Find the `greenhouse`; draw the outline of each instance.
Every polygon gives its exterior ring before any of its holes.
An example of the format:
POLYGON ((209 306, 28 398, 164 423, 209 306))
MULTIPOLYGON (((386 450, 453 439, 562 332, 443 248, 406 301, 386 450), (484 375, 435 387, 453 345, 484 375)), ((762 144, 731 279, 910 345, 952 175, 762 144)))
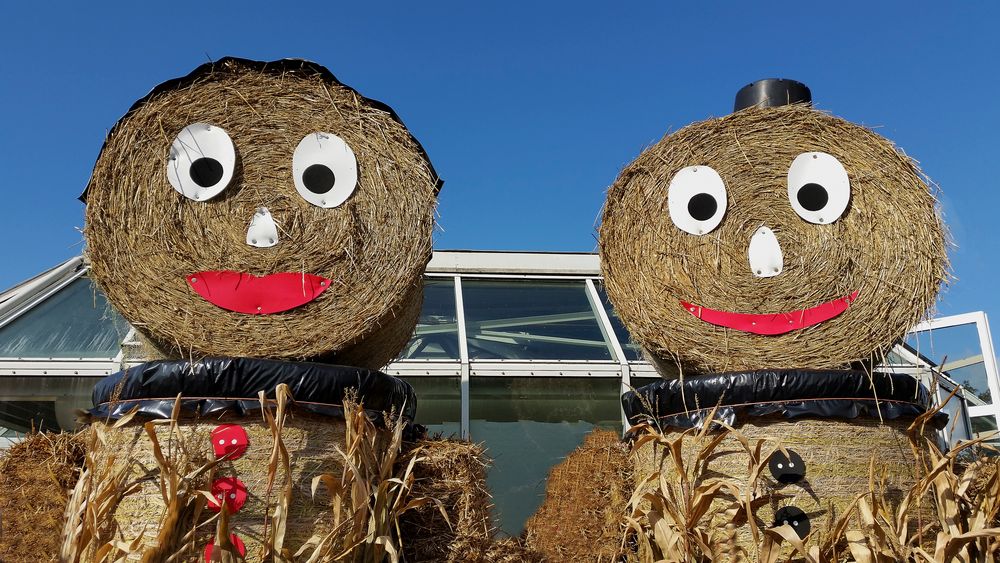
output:
MULTIPOLYGON (((426 271, 424 303, 417 330, 399 358, 383 370, 404 379, 415 388, 418 399, 417 421, 433 433, 462 436, 485 444, 493 461, 488 480, 497 506, 497 521, 502 531, 516 536, 541 502, 549 469, 578 446, 592 427, 625 430, 619 395, 630 387, 638 387, 659 377, 618 320, 604 293, 597 254, 585 253, 436 251, 426 271)), ((6 445, 31 428, 72 429, 77 410, 89 407, 93 384, 100 378, 143 361, 134 331, 109 305, 88 277, 84 261, 79 256, 0 294, 0 435, 6 445)), ((1000 409, 997 370, 986 314, 976 312, 926 321, 915 327, 878 369, 914 375, 932 388, 941 402, 961 386, 944 409, 953 417, 940 438, 949 444, 996 432, 1000 409)))

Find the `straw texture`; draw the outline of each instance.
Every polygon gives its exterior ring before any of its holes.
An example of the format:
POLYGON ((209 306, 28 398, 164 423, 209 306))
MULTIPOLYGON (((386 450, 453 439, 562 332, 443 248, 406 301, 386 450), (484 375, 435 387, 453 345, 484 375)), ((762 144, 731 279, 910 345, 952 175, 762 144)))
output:
MULTIPOLYGON (((246 418, 204 419, 178 422, 179 439, 166 424, 156 427, 158 446, 166 457, 184 454, 191 466, 208 464, 213 458, 210 432, 221 423, 239 423, 247 432, 249 444, 246 454, 235 460, 225 460, 216 465, 211 475, 207 472, 198 476, 196 486, 199 490, 210 491, 212 478, 235 477, 245 484, 248 494, 246 504, 237 512, 229 515, 228 527, 246 543, 248 562, 262 561, 267 524, 279 501, 281 485, 290 477, 292 488, 285 523, 284 546, 294 553, 315 534, 325 535, 334 528, 329 496, 321 486, 314 499, 311 492, 313 478, 323 474, 342 475, 344 458, 331 446, 344 443, 345 425, 344 420, 294 411, 284 422, 281 438, 290 460, 290 472, 279 466, 274 489, 268 494, 269 463, 273 441, 272 429, 262 421, 246 418)), ((105 459, 116 465, 126 467, 128 481, 141 480, 141 488, 121 498, 113 515, 118 532, 127 544, 142 535, 144 549, 167 547, 158 543, 160 517, 167 510, 157 479, 143 478, 159 473, 153 445, 141 424, 132 423, 116 428, 102 424, 108 442, 103 445, 105 459)), ((214 528, 205 526, 199 534, 199 546, 212 539, 214 528)), ((136 549, 129 554, 130 560, 140 560, 144 550, 136 549)))
POLYGON ((583 443, 550 471, 546 484, 545 501, 526 524, 528 546, 544 555, 547 561, 612 561, 619 552, 626 507, 632 492, 632 463, 618 433, 595 428, 585 439, 583 443))
POLYGON ((60 532, 63 526, 63 516, 70 491, 78 479, 84 454, 84 440, 76 433, 31 433, 5 451, 0 449, 0 561, 7 563, 35 563, 41 561, 57 561, 60 543, 60 532))
POLYGON ((437 437, 424 439, 409 444, 410 450, 404 460, 415 458, 413 495, 419 498, 433 498, 437 502, 426 504, 403 514, 400 519, 400 533, 403 554, 408 563, 526 563, 542 561, 542 555, 525 546, 519 538, 495 538, 491 515, 492 501, 486 482, 486 474, 489 462, 482 445, 463 440, 437 437))
MULTIPOLYGON (((778 417, 760 417, 740 425, 735 433, 728 433, 716 447, 696 478, 695 486, 717 479, 734 480, 747 489, 757 491, 754 516, 760 528, 771 528, 775 523, 775 513, 783 507, 794 506, 806 513, 812 533, 806 545, 818 545, 828 538, 834 525, 855 503, 857 496, 872 490, 870 479, 873 465, 877 488, 885 491, 885 498, 892 512, 924 474, 921 465, 916 463, 907 430, 912 420, 886 420, 860 418, 849 420, 807 418, 791 420, 778 417), (740 442, 741 438, 751 443, 761 440, 798 453, 805 464, 805 478, 797 483, 781 484, 772 477, 765 458, 757 483, 753 482, 754 463, 740 442)), ((729 553, 722 561, 755 561, 759 550, 746 523, 734 522, 728 513, 720 510, 704 529, 712 534, 720 553, 729 553)), ((661 468, 669 482, 677 479, 676 466, 665 459, 663 451, 648 443, 635 454, 635 478, 637 483, 661 468)), ((911 507, 910 514, 921 516, 910 523, 916 528, 936 522, 933 499, 928 495, 920 506, 911 507)), ((683 444, 683 456, 693 458, 701 444, 689 440, 683 444)), ((725 505, 736 500, 728 495, 721 495, 712 502, 725 505)), ((668 440, 677 438, 682 431, 666 430, 663 435, 668 440)), ((933 540, 933 534, 927 534, 928 541, 933 540)))
POLYGON ((602 269, 609 297, 633 338, 665 362, 694 373, 774 367, 833 368, 878 356, 928 312, 947 273, 946 235, 938 214, 936 200, 915 163, 886 140, 867 129, 799 104, 772 108, 754 108, 688 126, 663 138, 625 168, 609 190, 599 230, 602 269), (850 203, 840 220, 826 224, 811 224, 797 216, 788 199, 787 174, 794 157, 813 150, 836 156, 847 172, 851 186, 850 203), (668 183, 681 168, 696 165, 713 167, 725 183, 729 205, 718 228, 702 236, 688 234, 674 225, 668 213, 668 183), (711 325, 686 312, 679 301, 727 312, 758 314, 799 311, 855 293, 860 295, 845 313, 817 325, 776 336, 762 336, 711 325), (777 277, 754 277, 748 262, 748 245, 755 230, 767 225, 779 240, 785 268, 777 277))
POLYGON ((215 355, 324 360, 378 368, 394 357, 412 332, 421 302, 420 278, 430 255, 437 179, 424 154, 404 126, 384 108, 369 103, 352 90, 309 69, 269 71, 229 61, 183 86, 156 94, 125 117, 110 133, 88 186, 85 235, 92 275, 113 306, 156 346, 170 356, 215 355), (308 273, 332 279, 331 286, 314 301, 287 311, 268 315, 249 315, 221 309, 198 296, 188 285, 185 276, 205 270, 229 270, 261 276, 279 272, 308 273), (189 200, 169 186, 166 163, 171 142, 184 127, 198 121, 224 128, 236 146, 237 158, 233 181, 217 198, 202 202, 189 200), (338 135, 350 145, 358 160, 358 187, 341 207, 326 209, 309 204, 295 190, 292 175, 292 155, 301 138, 320 130, 338 135), (267 207, 277 224, 280 242, 271 248, 256 248, 245 243, 249 221, 258 207, 267 207))

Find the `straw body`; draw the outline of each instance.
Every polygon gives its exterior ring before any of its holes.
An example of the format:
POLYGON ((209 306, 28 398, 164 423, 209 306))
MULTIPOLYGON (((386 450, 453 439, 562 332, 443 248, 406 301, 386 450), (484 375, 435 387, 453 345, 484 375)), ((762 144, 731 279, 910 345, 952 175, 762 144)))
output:
MULTIPOLYGON (((717 479, 736 481, 745 490, 757 491, 754 496, 760 500, 753 515, 760 529, 781 525, 775 518, 782 508, 795 507, 805 513, 812 535, 807 545, 818 545, 824 537, 830 537, 833 526, 859 495, 873 491, 870 479, 874 474, 874 491, 884 492, 893 512, 912 486, 923 476, 907 436, 907 429, 913 419, 880 420, 864 417, 848 420, 821 418, 788 419, 781 417, 760 417, 751 419, 735 428, 752 444, 762 439, 771 447, 779 445, 800 456, 804 464, 804 477, 799 481, 785 484, 776 480, 766 462, 757 483, 750 482, 749 471, 754 464, 735 435, 729 433, 715 450, 691 486, 717 479)), ((703 528, 713 538, 713 548, 718 561, 756 561, 759 550, 754 541, 748 524, 736 522, 724 511, 720 510, 711 522, 705 522, 703 528)), ((634 454, 636 483, 660 469, 669 483, 681 482, 669 454, 649 443, 634 454)), ((929 524, 937 520, 933 500, 928 493, 919 507, 911 507, 909 514, 922 517, 911 522, 913 526, 929 524)), ((685 460, 697 457, 699 444, 687 438, 682 449, 685 460)), ((728 506, 735 498, 721 493, 712 501, 719 506, 728 506)), ((681 430, 666 429, 663 436, 671 441, 679 437, 681 430)), ((933 541, 933 533, 926 536, 928 543, 933 541)))
MULTIPOLYGON (((339 479, 343 472, 343 459, 333 446, 344 444, 345 422, 341 419, 293 412, 285 421, 281 439, 288 452, 290 465, 277 468, 272 489, 268 491, 269 462, 274 442, 271 428, 258 418, 198 419, 178 422, 179 438, 171 433, 171 426, 164 424, 156 427, 158 446, 165 456, 187 455, 187 465, 196 467, 213 459, 212 430, 225 423, 239 424, 246 432, 249 442, 245 455, 232 461, 222 461, 212 472, 201 475, 196 485, 199 490, 211 491, 213 481, 223 478, 238 478, 245 486, 247 493, 245 505, 229 516, 229 527, 246 545, 248 562, 262 562, 265 533, 274 536, 274 516, 286 479, 290 479, 292 490, 285 527, 284 545, 293 553, 315 535, 325 536, 333 529, 333 508, 326 490, 320 486, 314 499, 311 493, 313 477, 328 473, 339 479)), ((142 480, 139 490, 122 497, 113 515, 118 534, 128 543, 142 535, 141 544, 147 549, 156 547, 169 500, 164 498, 160 488, 162 473, 157 462, 153 444, 140 423, 130 423, 119 428, 103 427, 107 438, 101 457, 105 462, 127 467, 128 480, 142 480)), ((194 544, 199 552, 215 535, 215 522, 200 525, 194 544)), ((131 551, 130 560, 140 560, 144 549, 131 551)), ((212 514, 205 507, 203 520, 212 514)), ((189 530, 177 530, 181 536, 189 530)))

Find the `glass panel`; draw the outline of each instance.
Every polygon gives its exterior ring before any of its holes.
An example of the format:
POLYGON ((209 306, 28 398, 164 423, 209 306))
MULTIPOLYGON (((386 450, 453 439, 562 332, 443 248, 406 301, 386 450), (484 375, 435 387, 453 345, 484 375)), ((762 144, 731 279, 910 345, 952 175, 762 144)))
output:
POLYGON ((590 303, 584 281, 494 280, 463 280, 463 297, 469 354, 471 359, 612 360, 612 355, 590 303))
POLYGON ((429 435, 460 436, 461 406, 460 381, 459 377, 404 377, 403 379, 413 386, 417 399, 417 407, 416 422, 427 427, 429 435))
POLYGON ((986 416, 982 416, 972 417, 970 421, 974 435, 978 438, 983 437, 991 437, 995 435, 998 429, 996 418, 990 414, 986 416))
POLYGON ((101 378, 87 377, 5 376, 0 379, 0 426, 23 433, 31 428, 53 430, 73 430, 76 426, 76 410, 91 408, 91 395, 94 384, 101 378))
POLYGON ((55 401, 2 401, 0 405, 0 421, 5 427, 24 434, 30 430, 49 431, 60 429, 56 420, 55 401))
POLYGON ((644 386, 660 381, 665 378, 655 377, 640 377, 632 376, 630 379, 630 383, 633 388, 638 389, 644 386))
POLYGON ((460 359, 454 285, 454 279, 424 278, 424 300, 419 320, 413 337, 398 359, 460 359))
POLYGON ((488 475, 488 482, 496 508, 495 518, 502 531, 513 536, 520 535, 528 517, 536 511, 543 499, 548 471, 580 444, 587 433, 597 426, 620 431, 620 380, 601 378, 509 378, 480 377, 470 380, 470 431, 472 440, 484 442, 493 463, 488 475))
POLYGON ((633 341, 628 331, 614 309, 613 305, 608 298, 602 282, 595 280, 595 286, 607 313, 615 334, 619 342, 622 347, 627 360, 632 361, 643 361, 642 347, 633 341))
MULTIPOLYGON (((971 437, 968 431, 966 418, 968 414, 962 399, 963 395, 959 392, 946 403, 941 411, 949 415, 948 428, 950 439, 950 445, 955 446, 961 441, 969 440, 971 437)), ((942 385, 939 390, 941 400, 947 399, 952 390, 951 388, 942 385)))
POLYGON ((81 278, 74 281, 0 330, 0 357, 53 358, 61 357, 112 358, 120 351, 120 344, 129 327, 122 317, 109 306, 103 294, 97 290, 90 279, 81 278))
POLYGON ((969 323, 960 325, 908 334, 904 349, 896 351, 905 363, 921 366, 934 366, 946 373, 968 391, 967 395, 970 405, 986 405, 992 403, 985 366, 976 324, 969 323))

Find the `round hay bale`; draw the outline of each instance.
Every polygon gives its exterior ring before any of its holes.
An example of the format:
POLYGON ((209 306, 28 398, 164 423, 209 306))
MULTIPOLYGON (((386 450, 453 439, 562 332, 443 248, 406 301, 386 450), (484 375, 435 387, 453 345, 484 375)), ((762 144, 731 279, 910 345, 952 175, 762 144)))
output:
POLYGON ((633 464, 618 432, 596 429, 587 435, 582 444, 551 470, 546 483, 545 501, 526 524, 526 540, 528 547, 544 555, 547 561, 613 561, 619 554, 628 502, 634 488, 632 480, 633 464))
MULTIPOLYGON (((294 359, 317 358, 336 361, 342 352, 364 367, 378 368, 397 354, 413 330, 422 296, 421 275, 430 257, 434 207, 440 183, 423 149, 388 106, 361 96, 317 64, 288 60, 265 63, 229 58, 198 68, 188 76, 162 84, 137 103, 110 131, 85 193, 87 254, 93 277, 115 308, 158 348, 173 357, 217 355, 294 359), (178 157, 172 147, 189 125, 201 123, 223 129, 236 151, 231 171, 221 164, 214 171, 233 177, 217 195, 199 199, 172 186, 170 162, 178 157), (354 186, 344 202, 333 207, 307 200, 295 183, 304 183, 308 168, 293 179, 293 163, 298 145, 316 133, 329 133, 343 140, 356 158, 356 185, 349 182, 355 170, 349 165, 326 177, 337 189, 354 186), (244 275, 228 286, 240 306, 219 300, 218 286, 209 286, 207 293, 219 306, 195 290, 197 283, 209 284, 219 271, 244 275), (249 227, 263 208, 274 222, 273 246, 252 238, 249 227), (280 294, 298 304, 276 306, 270 301, 280 294), (248 287, 264 287, 263 294, 247 295, 248 287)), ((179 150, 186 153, 193 143, 185 141, 179 150)), ((195 156, 211 152, 196 146, 195 156)), ((196 178, 199 186, 215 179, 196 178)))
MULTIPOLYGON (((870 473, 873 460, 877 491, 879 480, 884 480, 883 496, 893 514, 912 486, 922 477, 907 436, 907 429, 912 420, 904 418, 881 421, 876 418, 862 417, 850 420, 811 418, 790 420, 776 416, 749 419, 735 429, 753 444, 762 439, 785 448, 791 458, 798 454, 804 463, 804 475, 801 481, 786 484, 776 480, 766 466, 757 485, 760 502, 753 515, 761 530, 787 522, 796 529, 812 531, 807 547, 820 544, 822 540, 830 537, 832 528, 860 494, 870 492, 870 473), (785 514, 799 515, 788 519, 785 514)), ((711 532, 716 559, 721 562, 757 561, 759 549, 746 522, 735 522, 721 510, 711 522, 702 522, 703 529, 711 532)), ((734 434, 726 436, 710 458, 695 484, 709 478, 735 481, 744 487, 752 487, 748 475, 750 458, 734 434)), ((665 452, 649 443, 634 456, 636 484, 661 466, 670 482, 680 479, 670 460, 660 464, 665 452)), ((933 500, 928 493, 920 505, 909 509, 911 529, 934 522, 937 518, 933 500)), ((684 459, 695 460, 702 445, 687 437, 682 448, 684 459)), ((727 507, 735 498, 721 493, 712 503, 727 507)), ((683 430, 671 428, 664 431, 664 437, 675 441, 683 430)), ((931 544, 935 534, 929 532, 925 537, 931 544)))
POLYGON ((68 496, 78 479, 83 462, 85 443, 80 434, 63 432, 59 433, 31 433, 5 450, 0 450, 0 560, 9 563, 35 563, 41 561, 58 561, 60 538, 68 496))
MULTIPOLYGON (((608 295, 633 337, 655 355, 695 373, 775 367, 840 367, 881 354, 928 312, 947 273, 946 236, 933 195, 916 164, 885 139, 867 129, 805 106, 753 108, 688 126, 660 140, 626 166, 609 190, 599 230, 601 263, 608 295), (804 219, 793 209, 787 178, 794 160, 805 153, 826 153, 840 162, 850 182, 846 209, 815 224, 804 219), (692 221, 696 235, 682 229, 671 219, 668 185, 687 166, 718 175, 724 185, 725 202, 707 200, 703 194, 677 192, 678 214, 688 213, 712 219, 692 221), (764 228, 761 241, 779 244, 784 263, 767 272, 753 272, 749 259, 755 235, 764 228), (786 322, 797 329, 767 335, 751 332, 750 322, 786 322), (847 303, 847 309, 829 319, 811 325, 810 316, 847 303), (744 317, 747 326, 710 322, 711 311, 728 319, 744 317)), ((819 207, 825 200, 805 204, 819 207)))
MULTIPOLYGON (((155 430, 159 447, 168 455, 181 449, 189 456, 188 465, 197 467, 213 460, 213 430, 224 424, 237 424, 247 433, 249 445, 243 456, 231 461, 222 461, 211 475, 206 473, 198 477, 197 489, 211 491, 213 480, 237 478, 247 489, 246 503, 228 518, 230 528, 246 545, 248 563, 263 561, 265 533, 274 535, 272 519, 286 479, 291 479, 292 493, 288 508, 284 545, 294 553, 316 534, 324 536, 334 530, 332 501, 325 488, 320 487, 315 498, 311 494, 312 479, 318 475, 330 474, 340 481, 343 471, 343 458, 331 445, 344 444, 345 420, 293 411, 285 421, 281 439, 288 452, 290 464, 286 467, 278 465, 272 490, 268 495, 269 462, 274 441, 271 428, 258 418, 227 417, 179 421, 177 433, 173 434, 169 425, 158 425, 155 430)), ((130 423, 116 429, 99 422, 108 441, 104 445, 104 461, 127 466, 128 481, 139 481, 140 487, 120 500, 113 514, 118 533, 127 544, 142 535, 142 548, 163 548, 158 539, 167 505, 161 493, 158 464, 153 443, 140 423, 130 423)), ((212 525, 202 527, 196 542, 199 549, 214 538, 215 529, 212 525)), ((140 560, 144 549, 135 549, 129 555, 129 560, 140 560)), ((344 502, 342 508, 346 513, 349 509, 344 502)))
POLYGON ((482 445, 454 438, 426 437, 408 444, 409 452, 398 462, 404 466, 414 460, 412 498, 435 498, 440 504, 432 502, 409 510, 401 515, 399 525, 403 560, 412 563, 540 563, 544 557, 529 547, 519 538, 497 537, 491 516, 492 503, 486 480, 486 472, 490 463, 482 445))

